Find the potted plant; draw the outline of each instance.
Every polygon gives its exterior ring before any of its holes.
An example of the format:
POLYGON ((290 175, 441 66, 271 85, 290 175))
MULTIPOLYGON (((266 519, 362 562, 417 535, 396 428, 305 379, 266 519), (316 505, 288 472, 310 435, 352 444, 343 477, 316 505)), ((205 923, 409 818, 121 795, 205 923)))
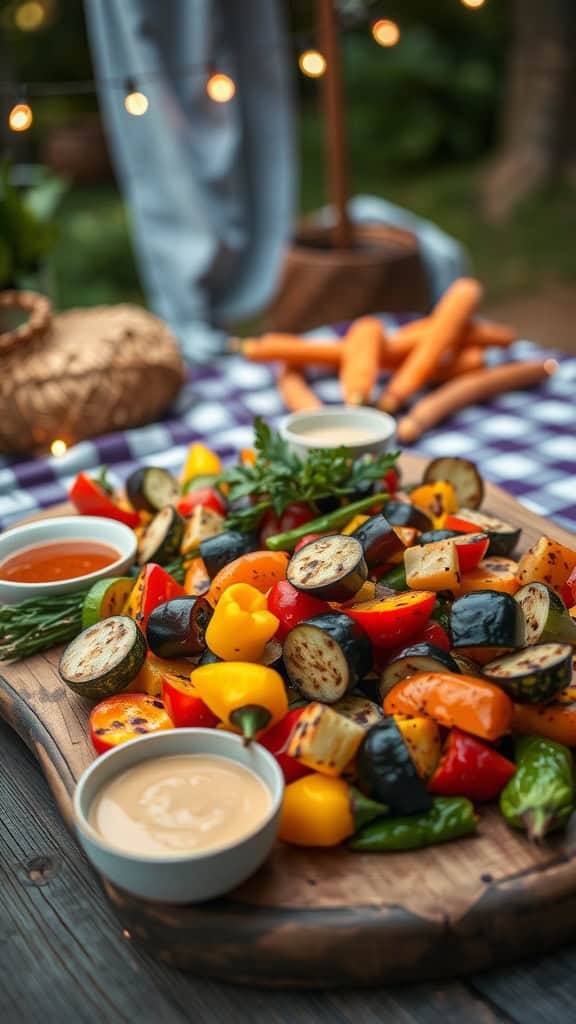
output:
POLYGON ((0 164, 0 289, 19 289, 36 288, 43 285, 47 258, 55 242, 57 235, 55 211, 66 187, 65 181, 44 173, 32 187, 22 188, 14 184, 11 165, 6 161, 0 164))

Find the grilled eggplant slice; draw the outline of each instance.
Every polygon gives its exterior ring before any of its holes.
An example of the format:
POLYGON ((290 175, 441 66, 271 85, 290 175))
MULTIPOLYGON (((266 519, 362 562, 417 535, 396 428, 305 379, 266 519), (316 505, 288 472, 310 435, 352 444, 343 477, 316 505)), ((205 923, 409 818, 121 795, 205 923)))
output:
POLYGON ((549 642, 576 644, 576 623, 571 617, 563 601, 556 592, 543 582, 535 581, 520 588, 514 596, 524 615, 526 624, 526 645, 549 642))
POLYGON ((372 658, 371 642, 363 629, 348 616, 338 612, 319 615, 298 624, 286 635, 283 648, 283 661, 291 683, 308 699, 334 705, 354 688, 371 668, 372 658))
POLYGON ((480 678, 482 675, 482 669, 474 660, 461 652, 461 651, 450 651, 451 656, 458 666, 460 673, 474 677, 480 678))
POLYGON ((452 518, 477 526, 479 532, 486 534, 489 538, 489 544, 486 556, 509 556, 517 546, 521 533, 521 529, 495 517, 472 508, 462 507, 452 518))
POLYGON ((365 734, 365 729, 349 718, 339 714, 332 708, 320 703, 314 702, 309 705, 299 718, 288 745, 287 754, 309 767, 324 774, 337 776, 342 773, 355 755, 365 734))
POLYGON ((165 602, 154 609, 149 616, 146 633, 148 645, 152 652, 159 657, 168 659, 183 657, 192 657, 203 653, 206 647, 205 632, 213 613, 213 608, 204 597, 180 597, 165 602))
POLYGON ((455 660, 449 653, 433 644, 423 642, 408 647, 391 660, 382 673, 379 688, 379 695, 381 702, 392 688, 403 679, 421 672, 450 672, 457 673, 461 671, 455 660))
POLYGON ((255 534, 238 531, 226 531, 200 542, 199 546, 200 554, 203 560, 210 579, 214 578, 225 565, 245 554, 259 549, 258 539, 255 534))
POLYGON ((142 510, 155 513, 177 501, 180 492, 178 482, 169 471, 161 467, 151 467, 137 469, 126 479, 126 491, 129 501, 136 510, 142 510))
POLYGON ((350 694, 332 706, 332 709, 344 717, 349 719, 366 730, 383 718, 383 710, 374 702, 366 697, 353 694, 350 694))
POLYGON ((357 539, 361 545, 367 565, 369 569, 389 562, 393 556, 403 553, 406 546, 391 524, 381 515, 374 515, 369 518, 352 532, 351 536, 357 539))
POLYGON ((458 531, 447 529, 434 529, 421 534, 415 541, 415 544, 421 546, 445 540, 456 538, 464 535, 458 531))
POLYGON ((481 506, 484 496, 484 486, 483 481, 474 463, 461 457, 441 457, 431 461, 424 472, 423 483, 432 483, 440 481, 448 481, 454 489, 459 506, 477 510, 481 506))
POLYGON ((520 703, 543 704, 553 699, 556 694, 570 685, 572 677, 572 664, 573 650, 570 644, 547 643, 528 647, 492 661, 483 667, 483 675, 506 691, 513 700, 520 703))
POLYGON ((489 648, 510 650, 525 646, 525 625, 522 610, 516 600, 508 594, 496 591, 487 590, 468 593, 457 600, 452 604, 451 619, 452 644, 454 648, 489 648))
POLYGON ((385 504, 385 517, 388 522, 395 526, 400 526, 413 527, 423 532, 432 530, 433 524, 429 516, 423 511, 407 501, 391 500, 385 504))
POLYGON ((152 520, 141 537, 138 546, 138 564, 142 566, 149 562, 154 562, 160 565, 165 565, 179 555, 184 531, 184 521, 173 506, 165 506, 152 520))
POLYGON ((367 578, 368 571, 361 544, 354 536, 338 534, 325 536, 309 542, 292 555, 287 567, 287 579, 297 589, 320 599, 337 602, 347 601, 357 593, 367 578))
POLYGON ((360 745, 356 758, 356 768, 359 788, 368 796, 389 806, 392 814, 411 814, 426 810, 432 805, 432 799, 426 790, 425 785, 419 775, 405 740, 395 720, 389 716, 373 726, 366 734, 360 745))
POLYGON ((123 691, 138 674, 144 663, 146 655, 146 644, 142 631, 132 618, 116 615, 100 621, 86 629, 73 639, 65 649, 60 659, 58 671, 62 680, 68 687, 81 696, 100 700, 123 691))

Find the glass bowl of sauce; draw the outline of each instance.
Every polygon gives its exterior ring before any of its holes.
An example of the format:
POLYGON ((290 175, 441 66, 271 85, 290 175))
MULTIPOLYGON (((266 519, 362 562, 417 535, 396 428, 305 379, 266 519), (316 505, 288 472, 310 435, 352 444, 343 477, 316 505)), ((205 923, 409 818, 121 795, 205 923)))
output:
POLYGON ((0 603, 17 603, 27 598, 68 592, 89 587, 95 581, 106 576, 122 575, 133 564, 137 546, 136 534, 124 524, 102 517, 80 516, 63 516, 44 519, 7 530, 0 537, 0 603))
POLYGON ((357 408, 349 406, 332 405, 316 410, 294 413, 284 418, 280 424, 280 433, 294 451, 304 458, 310 449, 347 447, 356 458, 368 454, 378 454, 392 447, 396 432, 396 420, 386 413, 367 407, 357 408))
POLYGON ((141 898, 174 903, 204 902, 236 887, 257 870, 269 854, 277 835, 284 787, 283 775, 275 759, 256 742, 244 747, 241 736, 211 729, 184 728, 148 735, 121 745, 100 757, 82 776, 74 794, 74 815, 79 841, 94 867, 113 884, 141 898))

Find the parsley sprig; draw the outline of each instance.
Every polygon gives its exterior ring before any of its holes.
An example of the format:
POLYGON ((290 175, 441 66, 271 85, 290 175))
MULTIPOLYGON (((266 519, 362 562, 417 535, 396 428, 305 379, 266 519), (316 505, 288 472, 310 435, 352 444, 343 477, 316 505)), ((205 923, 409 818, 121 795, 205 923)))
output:
POLYGON ((354 459, 349 449, 342 447, 335 449, 312 449, 304 460, 293 452, 283 438, 258 417, 255 421, 255 447, 257 458, 253 464, 237 465, 225 471, 218 480, 228 485, 228 500, 231 507, 226 522, 226 528, 247 531, 254 529, 265 511, 271 507, 278 516, 293 502, 306 502, 318 513, 317 502, 326 497, 347 497, 353 495, 368 482, 380 480, 389 468, 394 466, 399 452, 389 452, 370 458, 354 459), (234 504, 248 497, 256 497, 256 504, 233 508, 234 504))

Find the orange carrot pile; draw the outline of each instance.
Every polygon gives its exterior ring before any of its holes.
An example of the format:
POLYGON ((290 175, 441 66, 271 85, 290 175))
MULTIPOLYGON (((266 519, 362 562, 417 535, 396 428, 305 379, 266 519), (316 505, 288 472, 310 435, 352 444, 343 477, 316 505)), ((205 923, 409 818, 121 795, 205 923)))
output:
POLYGON ((277 381, 279 392, 289 410, 293 412, 304 411, 321 408, 323 404, 308 385, 302 372, 297 368, 284 363, 278 372, 277 381))
POLYGON ((396 413, 414 393, 427 384, 438 370, 445 352, 457 346, 469 320, 479 303, 482 296, 482 289, 479 283, 473 279, 463 278, 453 283, 439 301, 432 315, 428 329, 423 333, 419 342, 411 351, 391 378, 379 401, 379 407, 390 413, 396 413))
POLYGON ((360 405, 369 403, 377 381, 380 364, 380 356, 385 344, 385 335, 382 323, 376 317, 365 317, 355 321, 349 329, 342 344, 342 354, 340 366, 340 381, 343 399, 346 405, 360 405))

